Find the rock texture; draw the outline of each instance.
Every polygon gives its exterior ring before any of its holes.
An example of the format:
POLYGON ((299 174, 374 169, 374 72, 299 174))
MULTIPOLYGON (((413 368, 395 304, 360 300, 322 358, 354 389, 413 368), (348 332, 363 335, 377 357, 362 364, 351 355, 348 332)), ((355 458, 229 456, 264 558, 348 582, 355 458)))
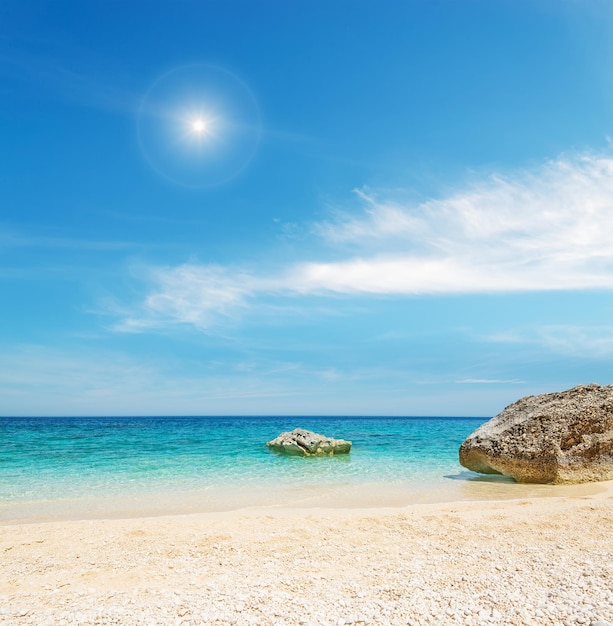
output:
POLYGON ((613 385, 590 384, 576 387, 566 391, 526 397, 510 405, 468 437, 461 446, 459 452, 460 463, 465 467, 476 472, 512 476, 517 482, 532 483, 578 483, 596 481, 613 480, 613 385))
POLYGON ((290 432, 281 433, 278 437, 266 444, 270 448, 274 451, 290 455, 311 456, 342 454, 349 453, 352 443, 348 441, 334 439, 310 431, 297 428, 290 432))

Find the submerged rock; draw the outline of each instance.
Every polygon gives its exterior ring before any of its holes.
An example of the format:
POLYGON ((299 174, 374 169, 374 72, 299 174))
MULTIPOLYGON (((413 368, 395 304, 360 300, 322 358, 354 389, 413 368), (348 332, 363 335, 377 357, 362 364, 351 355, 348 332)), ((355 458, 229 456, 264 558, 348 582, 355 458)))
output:
POLYGON ((338 439, 334 439, 303 429, 297 428, 290 432, 283 432, 276 438, 266 443, 266 445, 273 450, 284 454, 305 456, 343 454, 349 453, 352 443, 348 441, 338 439))
POLYGON ((578 483, 596 481, 613 480, 613 385, 590 384, 578 386, 567 391, 525 397, 507 407, 503 411, 479 428, 466 439, 459 449, 460 464, 471 470, 488 474, 504 474, 524 483, 578 483))

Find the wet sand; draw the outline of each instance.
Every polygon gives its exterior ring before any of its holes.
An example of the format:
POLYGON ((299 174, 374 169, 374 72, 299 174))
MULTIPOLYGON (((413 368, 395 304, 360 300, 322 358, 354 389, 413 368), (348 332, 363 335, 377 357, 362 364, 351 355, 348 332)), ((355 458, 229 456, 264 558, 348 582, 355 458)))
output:
POLYGON ((245 487, 220 487, 216 489, 199 490, 153 491, 142 493, 123 492, 113 495, 92 494, 85 497, 0 503, 0 523, 30 523, 38 521, 72 521, 84 519, 135 518, 210 513, 266 507, 303 509, 322 508, 397 508, 420 504, 483 500, 499 500, 548 497, 568 497, 578 495, 595 495, 604 489, 601 483, 559 486, 545 485, 523 485, 501 476, 480 476, 467 471, 435 481, 384 483, 353 483, 298 485, 290 487, 271 484, 245 487))

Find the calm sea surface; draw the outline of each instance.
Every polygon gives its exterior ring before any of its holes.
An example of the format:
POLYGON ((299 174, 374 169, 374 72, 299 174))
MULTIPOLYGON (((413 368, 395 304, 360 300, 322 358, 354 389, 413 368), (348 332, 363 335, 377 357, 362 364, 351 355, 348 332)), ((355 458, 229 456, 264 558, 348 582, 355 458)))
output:
POLYGON ((459 445, 485 419, 459 418, 304 417, 300 418, 266 417, 140 417, 132 418, 0 418, 0 501, 64 498, 92 493, 113 495, 117 493, 211 488, 220 486, 279 485, 295 486, 328 483, 384 483, 425 481, 460 472, 457 455, 459 445), (336 457, 312 458, 283 457, 270 452, 264 443, 282 432, 298 426, 354 442, 351 454, 336 457))
POLYGON ((93 517, 140 516, 222 511, 264 506, 285 507, 366 507, 405 506, 416 503, 464 500, 500 499, 573 494, 574 486, 520 485, 502 476, 481 476, 465 470, 458 464, 458 449, 463 440, 484 422, 485 418, 433 417, 192 417, 116 418, 0 418, 0 521, 8 522, 93 517), (351 455, 318 458, 286 457, 270 452, 265 443, 282 432, 298 427, 353 441, 351 455))

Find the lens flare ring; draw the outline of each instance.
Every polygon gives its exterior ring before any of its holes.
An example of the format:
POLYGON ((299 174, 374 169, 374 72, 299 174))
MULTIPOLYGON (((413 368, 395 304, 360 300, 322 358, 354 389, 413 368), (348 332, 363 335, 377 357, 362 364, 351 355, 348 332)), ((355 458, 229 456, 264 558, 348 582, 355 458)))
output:
POLYGON ((137 120, 138 141, 144 158, 158 174, 179 185, 196 188, 213 187, 229 181, 245 169, 256 151, 261 135, 261 120, 257 102, 248 87, 235 75, 217 66, 200 64, 181 67, 168 72, 155 81, 143 98, 137 120))

